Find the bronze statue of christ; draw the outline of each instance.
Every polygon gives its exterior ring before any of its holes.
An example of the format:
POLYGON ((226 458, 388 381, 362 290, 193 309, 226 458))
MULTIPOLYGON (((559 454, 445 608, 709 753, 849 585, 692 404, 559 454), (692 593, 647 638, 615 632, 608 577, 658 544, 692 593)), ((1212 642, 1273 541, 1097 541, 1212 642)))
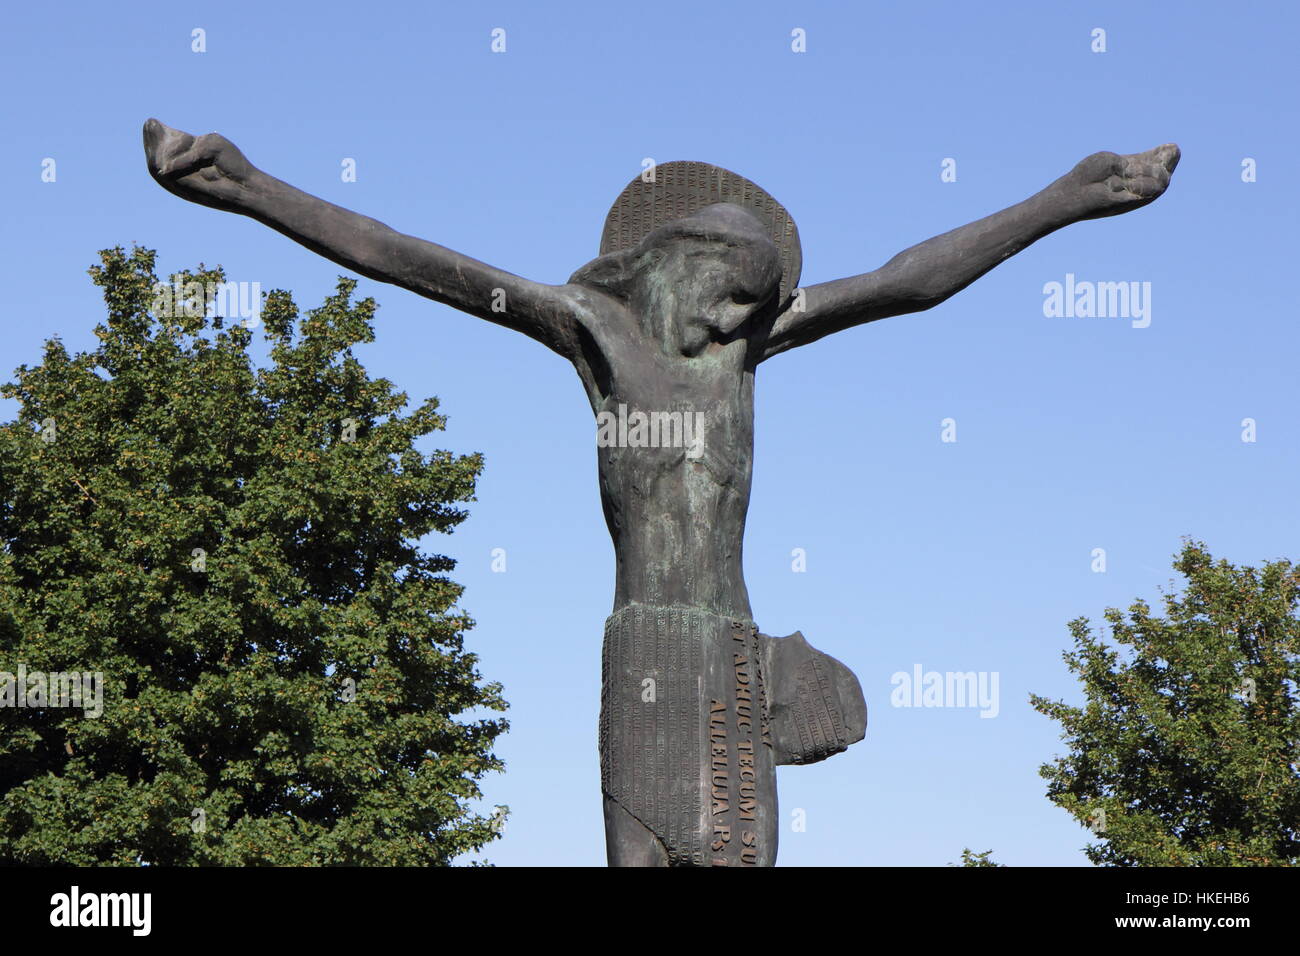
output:
POLYGON ((558 286, 530 281, 302 192, 256 168, 221 135, 191 136, 150 119, 143 129, 149 171, 163 187, 186 200, 252 217, 361 276, 396 285, 531 337, 572 362, 598 420, 597 462, 601 499, 616 558, 616 589, 605 631, 599 740, 607 849, 610 865, 772 865, 778 836, 775 765, 817 761, 842 751, 866 733, 866 704, 855 676, 841 663, 811 647, 800 634, 770 638, 754 624, 742 566, 742 542, 752 482, 754 373, 765 359, 855 325, 932 308, 1043 236, 1071 223, 1130 212, 1161 196, 1180 157, 1172 143, 1133 155, 1097 152, 1024 202, 901 251, 876 271, 801 288, 799 234, 786 210, 756 184, 719 167, 689 162, 659 164, 635 178, 618 198, 606 222, 599 255, 558 286))

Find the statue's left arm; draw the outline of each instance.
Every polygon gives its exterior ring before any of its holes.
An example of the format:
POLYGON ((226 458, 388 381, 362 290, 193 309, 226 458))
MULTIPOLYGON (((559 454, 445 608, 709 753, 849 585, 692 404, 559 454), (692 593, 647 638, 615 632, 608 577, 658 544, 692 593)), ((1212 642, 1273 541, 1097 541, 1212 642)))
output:
POLYGON ((1150 203, 1164 192, 1181 155, 1176 145, 1166 144, 1143 153, 1122 156, 1108 152, 1094 153, 1043 190, 1019 204, 904 250, 874 272, 805 287, 774 323, 762 358, 767 358, 841 330, 881 318, 926 310, 946 300, 987 272, 1042 237, 1071 223, 1121 214, 1150 203))
POLYGON ((574 312, 580 307, 581 292, 568 286, 553 286, 528 280, 437 244, 401 233, 378 221, 319 199, 255 168, 231 142, 216 133, 195 137, 149 119, 142 134, 150 174, 165 188, 188 201, 252 217, 331 260, 366 277, 402 287, 465 312, 528 335, 575 362, 579 360, 574 312))

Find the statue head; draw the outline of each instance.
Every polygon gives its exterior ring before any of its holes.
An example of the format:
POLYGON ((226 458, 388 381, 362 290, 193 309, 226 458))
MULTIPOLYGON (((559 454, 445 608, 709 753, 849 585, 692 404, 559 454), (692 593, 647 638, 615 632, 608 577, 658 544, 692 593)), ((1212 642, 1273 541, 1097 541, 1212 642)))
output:
POLYGON ((570 281, 599 288, 629 304, 648 333, 663 342, 667 352, 696 355, 711 341, 724 341, 736 335, 753 315, 786 302, 797 285, 801 261, 798 231, 785 209, 757 185, 728 171, 703 163, 678 162, 660 164, 628 185, 610 210, 602 237, 600 257, 576 272, 570 281))
POLYGON ((760 310, 772 305, 779 290, 782 274, 779 252, 761 221, 748 211, 731 203, 718 203, 653 229, 633 248, 601 257, 577 272, 571 281, 600 288, 627 303, 648 333, 664 342, 669 352, 696 355, 710 342, 727 340, 760 310))

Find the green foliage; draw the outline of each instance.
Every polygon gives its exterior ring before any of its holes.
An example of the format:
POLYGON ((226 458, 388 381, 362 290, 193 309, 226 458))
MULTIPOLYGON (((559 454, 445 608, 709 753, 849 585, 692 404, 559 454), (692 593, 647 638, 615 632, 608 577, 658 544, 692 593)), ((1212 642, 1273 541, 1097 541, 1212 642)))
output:
POLYGON ((1003 867, 1006 865, 995 862, 991 858, 992 849, 977 853, 972 851, 968 848, 963 848, 961 855, 961 862, 959 865, 963 867, 1003 867))
POLYGON ((1064 659, 1083 684, 1087 704, 1081 709, 1033 695, 1034 708, 1060 722, 1071 753, 1041 768, 1051 800, 1091 827, 1100 839, 1085 849, 1093 863, 1122 866, 1172 866, 1295 865, 1300 862, 1300 711, 1297 707, 1297 681, 1300 676, 1300 623, 1296 616, 1300 571, 1284 560, 1257 569, 1215 562, 1202 543, 1187 542, 1173 564, 1186 580, 1183 594, 1165 594, 1165 617, 1156 617, 1142 600, 1133 603, 1126 617, 1114 608, 1104 612, 1115 646, 1092 634, 1086 618, 1070 622, 1075 648, 1064 659))
MULTIPOLYGON (((481 458, 415 450, 415 440, 445 426, 434 399, 403 415, 408 400, 384 379, 370 379, 350 348, 372 339, 373 300, 350 301, 355 281, 340 279, 336 293, 302 318, 287 292, 270 292, 262 309, 271 362, 256 369, 247 351, 253 334, 241 325, 158 307, 152 250, 115 248, 90 272, 109 308, 95 351, 70 356, 58 340, 47 342, 41 365, 19 368, 0 393, 21 403, 19 419, 0 425, 0 671, 99 672, 105 681, 101 717, 77 709, 0 707, 0 860, 30 864, 444 864, 496 836, 492 820, 469 811, 482 775, 503 768, 490 748, 508 723, 481 713, 506 709, 499 685, 482 683, 461 634, 474 623, 454 606, 462 589, 446 577, 454 561, 419 551, 417 540, 432 531, 449 532, 466 516, 455 504, 472 500, 481 458)), ((172 280, 220 284, 222 272, 201 267, 172 280)))

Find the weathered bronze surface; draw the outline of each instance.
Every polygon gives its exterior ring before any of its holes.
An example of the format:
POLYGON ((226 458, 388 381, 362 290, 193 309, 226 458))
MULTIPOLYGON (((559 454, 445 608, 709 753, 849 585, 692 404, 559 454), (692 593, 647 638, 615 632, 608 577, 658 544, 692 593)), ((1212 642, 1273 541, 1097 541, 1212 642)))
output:
POLYGON ((742 569, 742 542, 752 479, 754 376, 761 361, 851 326, 934 307, 1027 245, 1068 224, 1138 209, 1163 193, 1180 156, 1173 144, 1129 156, 1096 152, 1032 198, 905 250, 873 272, 799 289, 801 250, 793 219, 769 194, 736 174, 698 162, 657 165, 627 186, 608 215, 598 256, 560 286, 532 282, 301 192, 253 167, 235 146, 216 133, 196 138, 149 119, 143 131, 149 171, 164 188, 190 201, 250 216, 362 276, 396 285, 530 336, 573 362, 597 417, 597 456, 602 503, 616 554, 616 590, 604 640, 600 744, 608 859, 612 865, 771 865, 776 859, 778 828, 775 766, 821 761, 864 737, 867 715, 860 684, 844 665, 810 647, 801 634, 770 638, 754 626, 742 569))

